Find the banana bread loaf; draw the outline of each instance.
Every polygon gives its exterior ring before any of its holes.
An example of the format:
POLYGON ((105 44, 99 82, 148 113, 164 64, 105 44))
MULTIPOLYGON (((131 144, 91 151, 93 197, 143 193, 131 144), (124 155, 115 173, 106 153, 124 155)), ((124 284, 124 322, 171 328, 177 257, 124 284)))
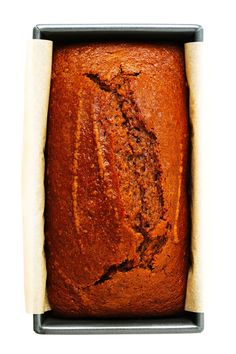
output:
POLYGON ((183 311, 184 307, 188 266, 189 210, 187 193, 188 183, 188 153, 189 147, 188 104, 188 91, 185 73, 184 52, 182 46, 175 44, 95 43, 91 44, 58 45, 54 47, 52 76, 45 157, 46 161, 45 186, 46 197, 45 214, 45 247, 47 266, 47 290, 50 304, 54 313, 65 316, 92 317, 150 316, 176 314, 183 311))

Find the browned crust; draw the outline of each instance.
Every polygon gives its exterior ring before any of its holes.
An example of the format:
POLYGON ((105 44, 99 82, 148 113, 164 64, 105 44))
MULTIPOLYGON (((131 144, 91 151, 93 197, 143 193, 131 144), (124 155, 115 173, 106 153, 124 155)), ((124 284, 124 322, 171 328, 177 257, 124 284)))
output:
POLYGON ((126 43, 112 44, 75 45, 55 48, 54 54, 46 149, 46 176, 45 180, 46 194, 45 221, 46 251, 48 277, 47 286, 49 300, 54 312, 68 316, 150 316, 176 313, 184 309, 188 260, 187 235, 188 225, 187 202, 187 178, 188 132, 187 89, 182 47, 176 45, 130 44, 126 43))

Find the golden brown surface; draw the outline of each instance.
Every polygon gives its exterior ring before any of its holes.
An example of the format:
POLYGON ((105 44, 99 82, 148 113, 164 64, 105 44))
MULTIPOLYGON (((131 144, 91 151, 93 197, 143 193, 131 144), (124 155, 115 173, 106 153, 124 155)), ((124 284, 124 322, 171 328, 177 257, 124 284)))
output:
POLYGON ((174 314, 184 309, 188 256, 187 170, 188 136, 187 86, 185 74, 183 48, 176 45, 136 44, 107 44, 74 45, 54 48, 53 67, 46 149, 46 172, 45 181, 46 195, 45 224, 47 269, 48 273, 47 290, 52 309, 57 313, 69 316, 148 316, 174 314))

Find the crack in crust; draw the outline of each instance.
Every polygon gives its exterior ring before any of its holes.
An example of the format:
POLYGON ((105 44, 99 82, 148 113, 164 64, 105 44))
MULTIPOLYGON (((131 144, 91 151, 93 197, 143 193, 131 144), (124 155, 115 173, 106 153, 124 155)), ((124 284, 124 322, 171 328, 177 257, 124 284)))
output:
POLYGON ((155 269, 153 263, 155 255, 161 252, 168 240, 167 234, 171 226, 165 219, 164 199, 162 185, 162 172, 158 156, 158 143, 156 135, 145 127, 139 108, 134 98, 130 83, 130 78, 139 76, 141 72, 125 73, 120 65, 120 72, 110 81, 104 80, 96 73, 86 73, 83 75, 92 81, 103 91, 111 93, 117 102, 117 112, 120 112, 116 117, 106 118, 109 123, 108 128, 115 131, 118 127, 120 135, 126 138, 127 144, 120 149, 114 152, 116 159, 116 171, 119 181, 119 187, 123 200, 125 211, 124 221, 130 225, 135 232, 143 235, 143 240, 136 249, 139 259, 138 265, 132 260, 127 259, 119 264, 113 264, 106 269, 103 274, 93 285, 101 284, 110 279, 118 272, 127 272, 135 268, 145 268, 151 271, 155 269), (158 227, 159 222, 166 224, 161 233, 151 237, 150 233, 155 231, 158 227), (132 183, 126 183, 132 180, 132 183))
POLYGON ((108 268, 106 272, 100 277, 100 279, 95 282, 94 285, 97 285, 102 283, 106 281, 107 280, 111 279, 113 275, 119 271, 122 272, 127 272, 134 268, 134 262, 135 261, 126 259, 126 260, 121 263, 117 265, 113 265, 108 268))
POLYGON ((137 250, 138 254, 139 253, 142 260, 138 265, 134 265, 134 260, 131 260, 127 259, 119 264, 115 264, 110 266, 103 274, 93 285, 99 285, 112 278, 112 276, 118 272, 127 272, 136 268, 147 268, 152 271, 154 269, 153 264, 152 265, 154 255, 155 255, 161 252, 163 247, 166 243, 167 241, 167 237, 168 236, 164 235, 162 236, 158 236, 155 240, 145 239, 140 245, 137 250), (146 256, 145 252, 149 247, 153 253, 152 257, 149 259, 147 256, 147 261, 145 261, 145 256, 146 256))

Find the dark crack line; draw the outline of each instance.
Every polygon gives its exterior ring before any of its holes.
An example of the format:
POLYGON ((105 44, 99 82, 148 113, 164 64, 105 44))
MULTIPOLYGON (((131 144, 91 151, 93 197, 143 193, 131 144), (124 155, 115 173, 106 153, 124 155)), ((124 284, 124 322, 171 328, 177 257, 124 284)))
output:
POLYGON ((83 75, 85 75, 85 76, 94 82, 94 83, 98 85, 101 90, 108 92, 112 92, 112 91, 109 85, 107 85, 104 81, 103 82, 100 78, 98 74, 87 73, 83 75))
MULTIPOLYGON (((147 264, 143 264, 142 261, 137 265, 135 267, 134 262, 134 260, 131 260, 127 259, 121 263, 112 265, 108 268, 98 280, 94 282, 94 286, 101 284, 108 280, 112 279, 112 278, 115 274, 119 272, 124 272, 122 273, 128 272, 134 269, 143 268, 147 268, 152 271, 154 269, 153 264, 153 259, 156 254, 160 253, 164 245, 165 245, 167 241, 167 237, 168 236, 164 235, 163 236, 159 236, 153 241, 155 241, 153 246, 152 247, 153 252, 153 256, 152 258, 148 260, 147 264)), ((140 244, 139 248, 140 248, 139 252, 144 253, 147 248, 151 243, 149 239, 148 240, 146 239, 140 244)))
POLYGON ((127 272, 134 268, 133 264, 135 263, 133 262, 135 261, 126 259, 125 261, 117 265, 113 265, 108 268, 108 270, 93 284, 96 285, 101 284, 107 280, 111 279, 114 274, 118 272, 127 272))
MULTIPOLYGON (((126 74, 123 70, 122 66, 120 64, 120 72, 113 78, 116 79, 120 74, 122 81, 121 83, 108 83, 107 81, 100 78, 99 74, 89 73, 84 74, 87 78, 91 80, 103 91, 112 93, 116 98, 117 102, 117 106, 124 120, 122 125, 127 127, 127 133, 138 143, 140 138, 137 133, 142 131, 148 136, 151 142, 158 140, 154 133, 146 129, 144 122, 137 118, 140 114, 140 111, 133 97, 132 90, 128 89, 127 97, 125 97, 117 91, 123 86, 121 85, 129 84, 128 76, 138 76, 141 72, 126 74), (126 102, 128 106, 128 109, 123 106, 126 102)), ((117 265, 111 265, 93 285, 99 285, 110 279, 118 272, 127 272, 135 268, 147 268, 152 271, 154 269, 153 264, 154 256, 162 251, 163 246, 167 243, 167 234, 169 227, 166 227, 165 235, 157 236, 151 240, 145 228, 145 223, 143 222, 141 213, 139 213, 139 226, 135 226, 132 228, 143 236, 143 240, 136 249, 136 251, 139 256, 139 264, 134 266, 134 260, 128 260, 128 259, 117 265), (151 251, 151 254, 146 254, 148 249, 151 251)), ((153 152, 153 158, 156 162, 158 167, 156 169, 153 176, 154 183, 156 184, 158 199, 161 210, 160 219, 164 220, 164 200, 161 182, 161 167, 155 152, 153 152)), ((147 209, 145 205, 145 189, 138 183, 140 191, 141 205, 141 210, 144 214, 147 209)), ((131 152, 132 159, 135 159, 135 151, 131 144, 129 144, 132 154, 131 152)))

